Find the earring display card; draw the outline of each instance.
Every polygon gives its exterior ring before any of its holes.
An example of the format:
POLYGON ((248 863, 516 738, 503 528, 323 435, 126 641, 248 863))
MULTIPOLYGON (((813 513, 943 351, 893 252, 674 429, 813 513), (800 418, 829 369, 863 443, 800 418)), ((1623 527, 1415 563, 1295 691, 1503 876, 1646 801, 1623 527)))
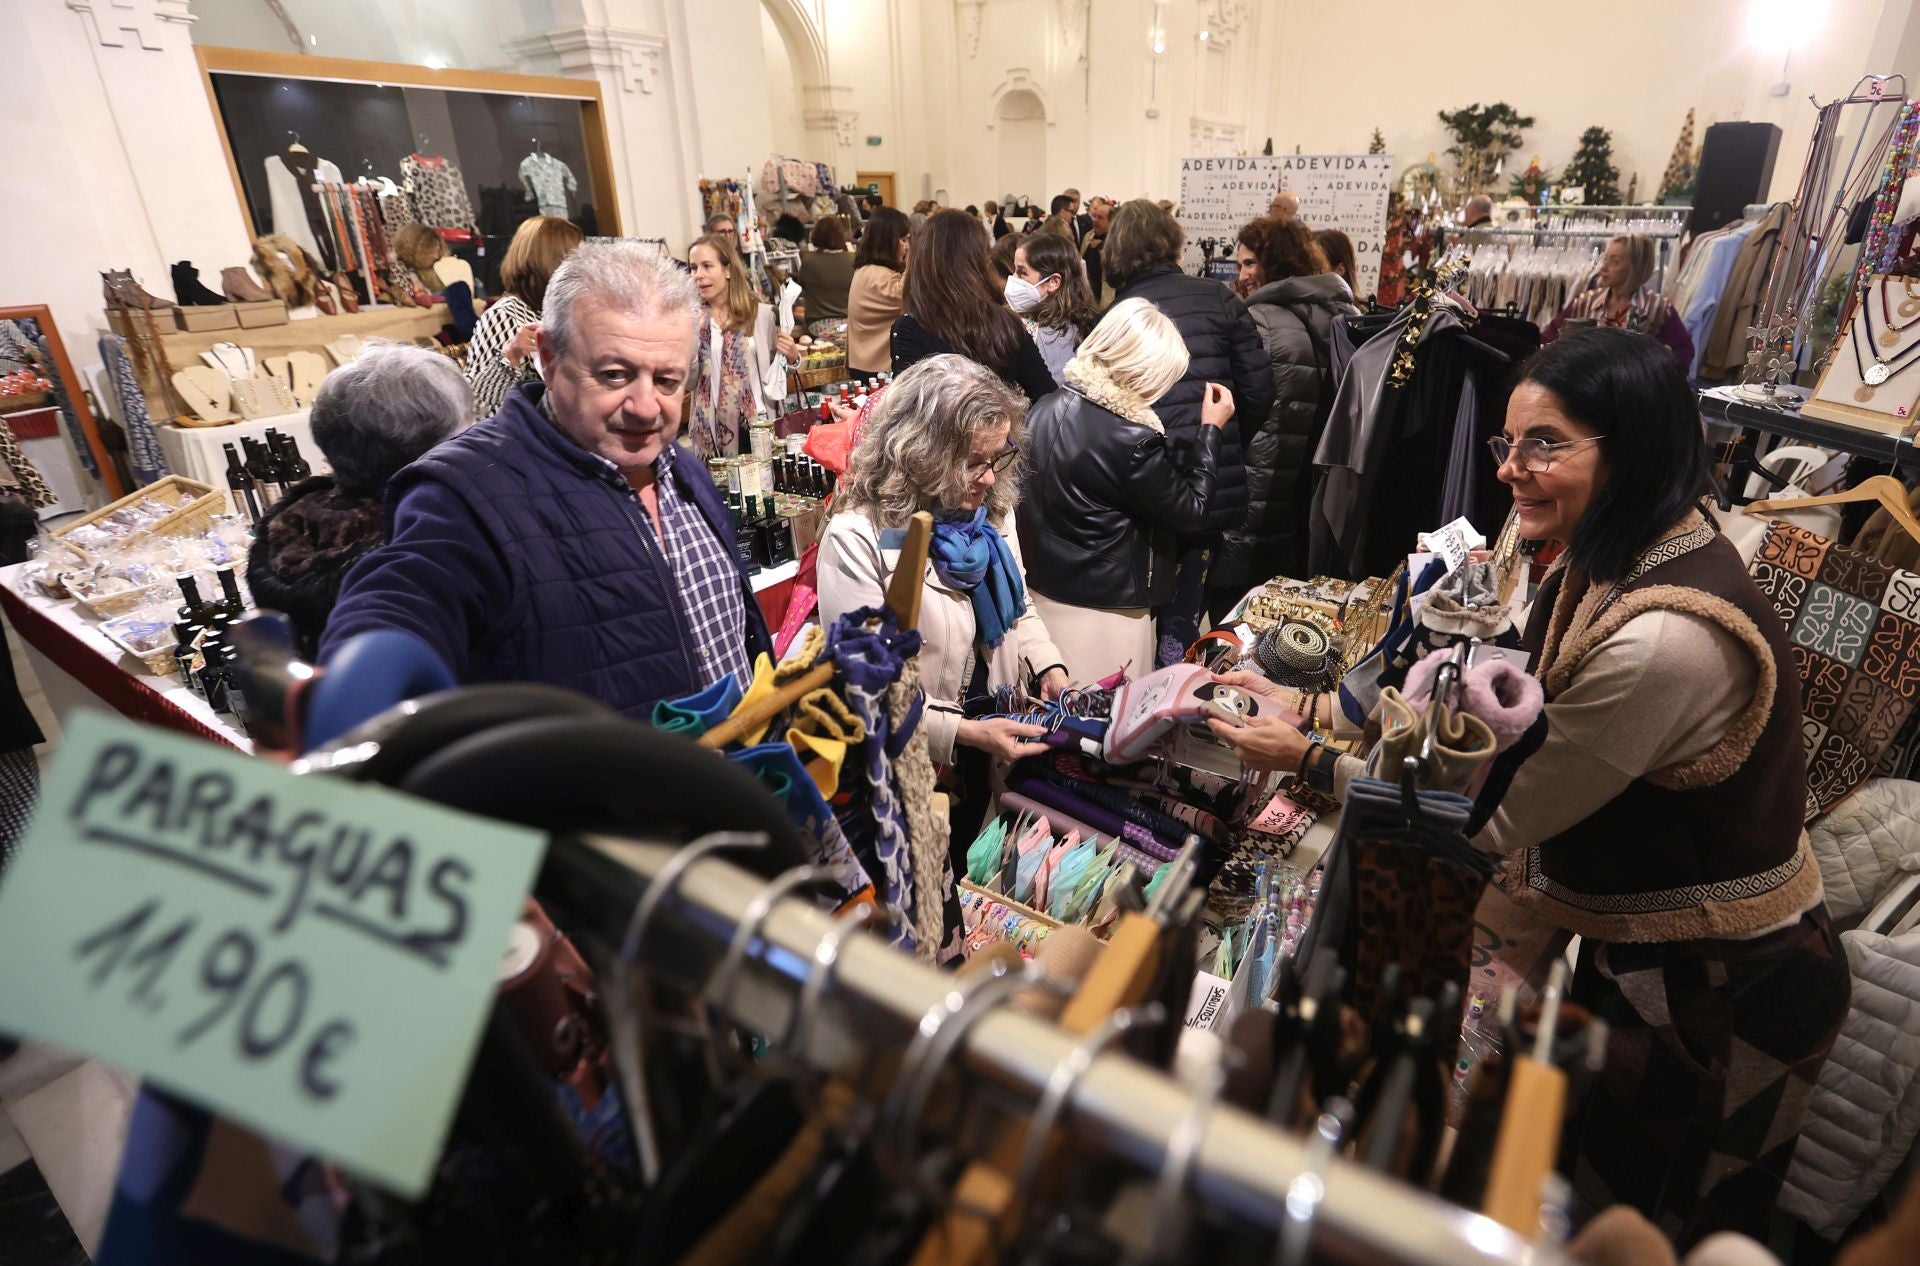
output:
POLYGON ((1844 326, 1821 379, 1802 411, 1809 416, 1891 434, 1909 434, 1920 428, 1920 288, 1912 279, 1873 275, 1856 299, 1852 320, 1844 326))

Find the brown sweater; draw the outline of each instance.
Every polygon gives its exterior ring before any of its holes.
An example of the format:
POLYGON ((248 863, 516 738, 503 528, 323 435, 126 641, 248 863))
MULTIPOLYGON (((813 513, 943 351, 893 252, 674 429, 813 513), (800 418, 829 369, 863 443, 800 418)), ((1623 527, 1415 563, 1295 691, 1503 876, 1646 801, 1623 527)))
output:
POLYGON ((891 334, 893 323, 904 312, 904 273, 870 263, 855 270, 850 286, 847 308, 848 322, 848 366, 850 370, 872 374, 890 370, 892 365, 891 334))

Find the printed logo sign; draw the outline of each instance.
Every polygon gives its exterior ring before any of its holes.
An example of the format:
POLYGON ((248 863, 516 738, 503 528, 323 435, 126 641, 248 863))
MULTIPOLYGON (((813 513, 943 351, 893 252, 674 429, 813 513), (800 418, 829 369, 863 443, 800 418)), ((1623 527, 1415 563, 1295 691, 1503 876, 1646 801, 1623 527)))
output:
POLYGON ((305 776, 195 740, 89 712, 74 719, 46 781, 38 809, 0 894, 0 1028, 90 1053, 279 1140, 312 1150, 409 1198, 425 1193, 494 991, 498 962, 544 850, 544 836, 438 808, 382 789, 305 776))

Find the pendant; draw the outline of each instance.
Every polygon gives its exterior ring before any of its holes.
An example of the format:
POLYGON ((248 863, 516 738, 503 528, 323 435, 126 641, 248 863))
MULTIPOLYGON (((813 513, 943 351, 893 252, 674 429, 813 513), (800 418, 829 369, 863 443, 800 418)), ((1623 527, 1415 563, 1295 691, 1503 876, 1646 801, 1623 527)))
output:
POLYGON ((1901 338, 1898 332, 1891 330, 1887 330, 1880 335, 1879 340, 1882 346, 1890 349, 1899 347, 1901 343, 1901 338))
POLYGON ((1883 360, 1876 358, 1873 364, 1866 369, 1863 375, 1864 382, 1874 387, 1884 383, 1891 376, 1891 370, 1888 364, 1883 360))
POLYGON ((1897 309, 1898 316, 1903 319, 1911 318, 1915 316, 1920 316, 1920 300, 1910 295, 1901 301, 1897 309))
POLYGON ((1864 384, 1857 388, 1854 394, 1854 398, 1858 401, 1864 403, 1869 401, 1875 396, 1875 388, 1864 384))

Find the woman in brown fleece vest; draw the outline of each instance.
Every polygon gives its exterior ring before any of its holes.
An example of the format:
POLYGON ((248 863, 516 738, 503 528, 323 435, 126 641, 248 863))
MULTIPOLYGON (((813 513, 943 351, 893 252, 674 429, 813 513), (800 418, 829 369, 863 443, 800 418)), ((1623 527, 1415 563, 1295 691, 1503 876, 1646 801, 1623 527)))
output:
MULTIPOLYGON (((1796 677, 1781 620, 1699 508, 1710 488, 1709 461, 1693 396, 1669 351, 1642 333, 1601 328, 1552 343, 1524 367, 1495 450, 1499 478, 1513 489, 1521 536, 1567 547, 1534 600, 1524 640, 1547 696, 1545 742, 1523 763, 1476 843, 1507 856, 1503 893, 1491 892, 1479 916, 1533 951, 1523 970, 1579 933, 1583 943, 1572 995, 1611 1026, 1606 1066, 1568 1131, 1566 1163, 1583 1214, 1619 1202, 1641 1209, 1682 1251, 1718 1229, 1763 1237, 1815 1079, 1849 1006, 1850 983, 1802 827, 1807 785, 1796 677)), ((1297 769, 1307 740, 1286 724, 1220 731, 1250 767, 1297 769)))

